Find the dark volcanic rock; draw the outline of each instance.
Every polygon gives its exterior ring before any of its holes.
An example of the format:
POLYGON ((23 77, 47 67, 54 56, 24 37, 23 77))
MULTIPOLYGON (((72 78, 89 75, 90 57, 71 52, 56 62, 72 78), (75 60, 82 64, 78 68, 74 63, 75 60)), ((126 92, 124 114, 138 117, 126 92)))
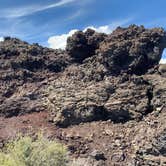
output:
POLYGON ((88 29, 85 33, 81 31, 76 32, 73 36, 68 38, 67 43, 66 49, 69 55, 77 62, 81 62, 85 59, 95 54, 95 50, 99 47, 99 43, 104 40, 104 38, 107 36, 104 34, 95 32, 94 30, 88 29))
POLYGON ((28 116, 20 116, 21 115, 34 112, 47 111, 42 114, 31 114, 27 124, 28 128, 35 125, 36 130, 40 128, 48 130, 48 133, 53 133, 58 137, 62 142, 66 143, 73 154, 77 156, 79 165, 104 165, 108 166, 115 165, 145 166, 156 165, 166 165, 166 128, 165 130, 166 123, 165 119, 166 115, 166 70, 165 65, 158 65, 163 50, 166 45, 166 35, 163 29, 159 28, 146 29, 142 26, 137 26, 133 25, 127 28, 118 28, 109 35, 98 33, 89 29, 85 32, 80 31, 76 33, 68 39, 66 50, 55 50, 42 47, 37 44, 31 45, 14 38, 6 37, 4 42, 0 42, 0 120, 1 138, 4 134, 3 131, 8 130, 7 134, 16 133, 13 129, 18 128, 17 124, 25 131, 24 123, 28 116), (55 129, 49 124, 46 125, 46 115, 53 124, 60 126, 55 129), (19 116, 8 119, 3 117, 11 117, 14 116, 19 116), (22 119, 21 123, 15 123, 19 121, 22 119), (69 127, 63 129, 59 127, 69 127), (87 123, 93 121, 99 122, 87 123), (100 151, 93 151, 96 149, 100 151), (9 124, 12 120, 13 123, 9 124), (5 130, 6 125, 8 126, 5 130))
POLYGON ((125 71, 129 73, 134 73, 139 75, 144 74, 147 70, 155 65, 160 61, 163 50, 166 46, 166 33, 162 28, 146 29, 142 26, 131 25, 131 26, 127 28, 123 28, 119 27, 109 35, 105 35, 100 33, 96 33, 92 30, 88 29, 85 33, 81 31, 77 32, 71 37, 68 38, 67 45, 66 49, 70 56, 74 58, 74 61, 81 62, 85 59, 94 55, 97 55, 92 62, 93 63, 100 62, 108 69, 110 73, 114 74, 118 74, 121 72, 125 71))
POLYGON ((19 40, 15 38, 6 37, 4 42, 0 42, 0 115, 9 117, 32 112, 41 111, 45 110, 44 103, 44 95, 43 90, 49 78, 56 73, 63 71, 67 65, 69 65, 70 61, 70 57, 63 51, 55 50, 44 48, 36 44, 30 45, 27 43, 19 40), (35 97, 32 100, 32 96, 37 96, 35 97))
POLYGON ((61 76, 59 80, 54 80, 51 84, 53 87, 49 94, 49 100, 50 120, 59 125, 63 126, 67 126, 71 124, 76 124, 89 121, 110 119, 115 122, 125 122, 132 119, 139 120, 146 115, 156 109, 161 109, 165 104, 165 98, 164 79, 162 85, 156 81, 162 78, 158 75, 154 75, 158 70, 154 70, 152 78, 146 78, 144 75, 148 69, 154 69, 158 63, 165 45, 166 38, 164 30, 160 28, 146 29, 142 26, 138 27, 138 26, 133 25, 128 28, 118 28, 111 34, 107 36, 99 33, 96 33, 92 30, 87 30, 85 33, 80 31, 75 33, 73 36, 68 39, 67 51, 74 60, 82 64, 74 64, 68 67, 61 76))
POLYGON ((106 160, 105 156, 103 155, 105 154, 97 150, 95 150, 89 155, 92 157, 96 159, 97 160, 106 160))
POLYGON ((61 80, 61 85, 56 80, 52 84, 52 88, 49 93, 49 98, 50 104, 49 110, 51 110, 50 116, 52 121, 57 124, 63 126, 67 126, 71 124, 77 124, 83 122, 98 120, 110 119, 115 122, 123 122, 127 121, 131 119, 138 119, 138 120, 148 113, 152 111, 152 107, 151 103, 153 92, 152 85, 145 80, 141 77, 133 77, 129 80, 121 83, 120 79, 116 77, 107 78, 107 80, 104 80, 97 83, 95 82, 90 82, 84 83, 80 81, 76 81, 68 80, 65 75, 65 80, 61 80))
POLYGON ((80 31, 76 32, 73 36, 68 38, 66 51, 44 48, 36 44, 31 45, 14 38, 6 37, 4 42, 0 42, 0 114, 8 116, 19 115, 24 113, 44 110, 48 108, 50 111, 50 120, 59 125, 64 126, 85 122, 110 119, 115 122, 125 122, 131 119, 139 120, 148 113, 156 109, 161 109, 165 103, 165 90, 157 80, 160 77, 161 71, 153 70, 152 79, 151 77, 146 78, 143 74, 149 69, 153 69, 158 63, 165 45, 166 38, 164 30, 160 28, 146 29, 142 26, 137 26, 133 25, 127 28, 117 28, 112 34, 108 35, 102 33, 98 33, 93 30, 89 29, 85 32, 80 31))
POLYGON ((138 26, 133 25, 128 28, 118 28, 101 43, 98 52, 104 56, 108 57, 108 65, 110 69, 110 70, 117 71, 119 72, 123 70, 127 70, 130 73, 141 74, 146 73, 147 69, 151 68, 155 65, 160 61, 163 50, 166 46, 166 34, 164 30, 160 28, 148 29, 146 29, 142 26, 138 27, 138 26))

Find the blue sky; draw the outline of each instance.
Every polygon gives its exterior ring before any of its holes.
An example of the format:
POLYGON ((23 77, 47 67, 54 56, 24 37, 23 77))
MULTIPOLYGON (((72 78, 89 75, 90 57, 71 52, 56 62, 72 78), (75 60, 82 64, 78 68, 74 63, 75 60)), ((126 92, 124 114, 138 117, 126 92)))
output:
MULTIPOLYGON (((166 14, 165 10, 166 6, 166 0, 47 0, 43 1, 39 0, 13 0, 0 0, 0 36, 10 36, 17 37, 23 40, 27 41, 31 43, 38 43, 45 46, 55 47, 58 44, 54 41, 64 42, 67 36, 72 33, 74 29, 79 29, 83 30, 90 26, 97 30, 109 33, 117 26, 127 26, 130 24, 134 24, 143 25, 148 28, 155 27, 162 27, 166 29, 166 14)), ((60 46, 64 44, 62 43, 60 46)))

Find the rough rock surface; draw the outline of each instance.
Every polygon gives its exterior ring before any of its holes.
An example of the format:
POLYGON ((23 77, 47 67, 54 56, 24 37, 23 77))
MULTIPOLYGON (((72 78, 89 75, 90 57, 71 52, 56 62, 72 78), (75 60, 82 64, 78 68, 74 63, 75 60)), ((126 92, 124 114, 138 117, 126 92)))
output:
POLYGON ((77 61, 81 61, 93 55, 98 55, 92 59, 92 64, 98 62, 102 64, 113 74, 119 73, 125 70, 129 72, 129 73, 142 74, 159 62, 163 50, 166 46, 166 38, 165 40, 166 35, 163 29, 161 28, 146 29, 142 26, 139 27, 135 25, 132 25, 127 28, 123 28, 119 27, 109 35, 99 34, 101 33, 96 33, 92 30, 88 30, 84 33, 80 31, 75 33, 73 36, 68 39, 67 44, 67 50, 70 55, 77 61))
POLYGON ((142 26, 138 27, 134 25, 127 28, 118 28, 101 43, 98 52, 102 54, 103 55, 107 55, 111 60, 110 59, 111 64, 108 66, 112 69, 119 72, 123 70, 126 70, 131 73, 140 74, 138 75, 143 74, 150 68, 157 64, 161 58, 161 57, 163 50, 166 46, 165 34, 164 30, 159 28, 150 29, 146 29, 142 26))
POLYGON ((42 129, 46 128, 47 135, 50 131, 52 136, 66 144, 72 155, 77 158, 75 163, 90 166, 104 165, 109 166, 113 165, 128 166, 166 165, 166 148, 165 144, 166 134, 165 122, 166 114, 166 74, 165 65, 158 65, 164 48, 166 47, 166 34, 162 28, 145 29, 143 26, 132 25, 127 28, 118 28, 109 35, 98 33, 89 29, 85 32, 80 31, 76 33, 68 39, 66 50, 55 50, 41 47, 37 44, 31 45, 14 38, 6 37, 4 42, 0 42, 0 132, 3 139, 13 136, 20 131, 24 133, 31 127, 42 129), (52 125, 48 122, 53 122, 52 125))
POLYGON ((115 122, 125 122, 132 119, 141 119, 145 115, 152 111, 153 111, 152 100, 153 93, 153 89, 152 85, 141 77, 133 76, 124 81, 123 78, 127 79, 126 75, 119 78, 113 77, 108 77, 108 78, 98 82, 84 82, 77 80, 72 81, 64 76, 66 79, 57 81, 53 81, 51 90, 49 92, 49 105, 50 107, 52 120, 57 124, 64 126, 67 126, 73 124, 77 124, 83 122, 98 120, 110 119, 115 122))
POLYGON ((68 38, 67 40, 67 44, 66 49, 68 53, 69 54, 70 54, 73 59, 77 62, 81 62, 85 59, 91 56, 95 55, 95 51, 99 46, 100 43, 105 39, 106 35, 102 33, 98 33, 93 30, 89 29, 87 29, 87 31, 85 33, 81 31, 76 32, 73 36, 68 38))
POLYGON ((83 122, 106 119, 110 119, 115 122, 125 122, 132 119, 139 120, 144 116, 153 111, 159 104, 161 108, 165 104, 160 101, 161 97, 160 92, 156 92, 155 86, 157 86, 157 80, 154 84, 144 76, 149 72, 156 73, 155 69, 161 57, 163 49, 166 45, 166 35, 163 29, 159 28, 150 29, 146 29, 142 26, 139 27, 134 25, 127 28, 117 28, 111 35, 106 35, 97 33, 92 30, 88 30, 85 32, 76 32, 73 36, 68 39, 67 47, 67 51, 74 61, 80 63, 75 63, 66 68, 63 73, 60 74, 59 78, 51 83, 52 88, 49 92, 49 110, 52 110, 50 116, 50 120, 59 125, 66 126, 83 122), (94 38, 98 39, 94 43, 94 38))
POLYGON ((66 55, 64 51, 58 50, 53 50, 46 48, 41 47, 37 44, 30 45, 27 43, 14 38, 6 37, 4 42, 0 42, 0 115, 9 117, 15 115, 24 114, 30 112, 40 111, 45 110, 45 106, 43 104, 43 100, 44 94, 42 91, 44 90, 46 83, 54 74, 64 70, 64 69, 70 62, 70 57, 66 55))

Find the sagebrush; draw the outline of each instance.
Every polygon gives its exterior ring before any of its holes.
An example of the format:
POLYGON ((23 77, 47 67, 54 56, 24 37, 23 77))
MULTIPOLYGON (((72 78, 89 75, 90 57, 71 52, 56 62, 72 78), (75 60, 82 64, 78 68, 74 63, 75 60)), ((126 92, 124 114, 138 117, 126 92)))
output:
POLYGON ((24 137, 19 137, 18 139, 11 142, 6 145, 0 153, 0 166, 67 166, 67 153, 66 148, 62 145, 53 141, 48 140, 41 136, 34 140, 31 137, 28 136, 24 137))

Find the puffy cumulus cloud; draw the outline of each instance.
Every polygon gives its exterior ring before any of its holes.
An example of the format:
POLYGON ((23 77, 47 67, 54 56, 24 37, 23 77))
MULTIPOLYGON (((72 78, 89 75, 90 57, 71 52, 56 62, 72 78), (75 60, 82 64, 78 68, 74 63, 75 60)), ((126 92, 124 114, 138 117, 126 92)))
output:
POLYGON ((68 37, 73 35, 76 31, 79 31, 76 29, 72 29, 74 30, 69 31, 69 33, 55 36, 49 37, 48 42, 50 48, 59 49, 59 48, 64 49, 65 49, 67 40, 68 37))
MULTIPOLYGON (((66 45, 67 38, 73 34, 73 33, 77 31, 75 28, 73 31, 72 29, 69 33, 60 35, 52 36, 48 39, 48 43, 50 48, 59 49, 59 48, 64 49, 65 49, 66 45)), ((83 31, 85 31, 89 28, 90 28, 98 32, 104 33, 108 34, 112 32, 116 27, 125 25, 129 23, 132 19, 133 18, 129 18, 125 19, 117 21, 113 21, 111 24, 97 27, 93 26, 89 26, 84 29, 83 31)))
MULTIPOLYGON (((49 37, 48 42, 50 48, 59 49, 59 48, 64 49, 65 49, 67 40, 68 37, 73 35, 77 30, 78 32, 78 29, 74 29, 70 31, 68 32, 70 33, 59 35, 49 37)), ((106 25, 105 26, 101 26, 97 27, 91 26, 86 27, 83 31, 85 32, 88 28, 92 29, 98 32, 110 34, 108 33, 111 33, 114 28, 110 26, 106 25)))
POLYGON ((4 41, 4 38, 2 37, 0 37, 0 42, 4 41))

